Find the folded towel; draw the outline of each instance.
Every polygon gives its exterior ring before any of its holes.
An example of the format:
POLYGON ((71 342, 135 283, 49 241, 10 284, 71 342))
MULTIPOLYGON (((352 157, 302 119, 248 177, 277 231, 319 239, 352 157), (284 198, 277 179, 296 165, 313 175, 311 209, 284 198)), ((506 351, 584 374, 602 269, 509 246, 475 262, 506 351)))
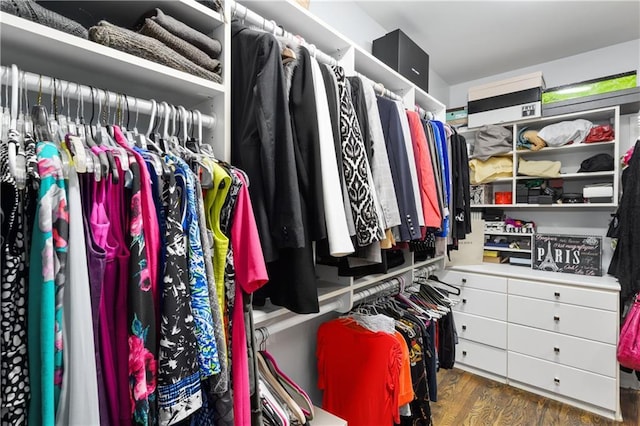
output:
POLYGON ((172 17, 166 14, 161 10, 156 8, 154 13, 152 12, 150 16, 148 16, 169 32, 178 37, 200 49, 206 53, 214 59, 217 59, 220 55, 222 48, 220 41, 212 38, 194 29, 172 17))
POLYGON ((98 25, 94 26, 89 29, 89 38, 93 41, 161 64, 207 79, 220 83, 222 82, 222 78, 217 74, 203 68, 187 59, 159 41, 153 38, 113 25, 106 21, 100 21, 98 25))
POLYGON ((217 59, 213 59, 201 50, 180 38, 174 35, 162 27, 156 22, 147 18, 139 32, 144 35, 151 37, 160 41, 194 63, 206 69, 219 74, 221 73, 221 64, 217 59))
POLYGON ((0 0, 0 10, 25 19, 83 38, 88 39, 88 30, 78 23, 57 13, 47 9, 36 3, 30 0, 0 0))

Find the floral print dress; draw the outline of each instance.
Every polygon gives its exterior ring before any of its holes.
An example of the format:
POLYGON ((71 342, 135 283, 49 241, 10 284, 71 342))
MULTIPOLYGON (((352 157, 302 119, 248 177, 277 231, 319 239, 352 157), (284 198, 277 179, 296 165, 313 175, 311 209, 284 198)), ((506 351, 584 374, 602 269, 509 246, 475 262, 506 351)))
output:
POLYGON ((141 183, 141 168, 138 162, 130 163, 130 168, 133 177, 131 190, 129 235, 130 239, 129 288, 129 376, 132 417, 135 423, 145 425, 152 425, 156 423, 156 387, 157 363, 155 355, 156 347, 156 322, 154 310, 155 305, 151 289, 151 282, 145 246, 145 233, 142 206, 141 183))
POLYGON ((32 239, 29 281, 28 312, 28 331, 30 371, 31 400, 29 410, 29 424, 53 425, 55 421, 55 412, 62 382, 63 369, 62 360, 62 306, 65 277, 65 270, 68 245, 69 219, 66 190, 62 162, 56 146, 50 142, 39 142, 36 149, 38 162, 38 170, 41 180, 32 239))

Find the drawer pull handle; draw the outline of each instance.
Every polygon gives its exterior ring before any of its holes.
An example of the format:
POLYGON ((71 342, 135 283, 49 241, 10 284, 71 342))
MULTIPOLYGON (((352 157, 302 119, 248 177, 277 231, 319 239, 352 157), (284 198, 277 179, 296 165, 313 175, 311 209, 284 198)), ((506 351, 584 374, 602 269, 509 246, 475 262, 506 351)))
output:
POLYGON ((554 377, 554 381, 556 385, 559 385, 560 383, 560 379, 556 377, 555 379, 554 377))
POLYGON ((559 352, 560 354, 560 348, 558 347, 554 347, 554 352, 558 354, 559 352))
POLYGON ((560 321, 560 317, 556 315, 556 316, 553 317, 554 321, 558 322, 560 321))
POLYGON ((462 330, 466 330, 467 328, 467 326, 466 325, 462 325, 462 330))
POLYGON ((468 354, 466 353, 468 352, 464 351, 462 352, 463 356, 466 356, 468 354))
POLYGON ((461 281, 463 284, 467 282, 467 279, 466 278, 462 278, 461 281))
POLYGON ((557 298, 561 297, 560 296, 560 292, 554 292, 554 296, 557 298))
POLYGON ((463 297, 462 302, 464 304, 468 303, 467 302, 467 299, 464 299, 463 297))

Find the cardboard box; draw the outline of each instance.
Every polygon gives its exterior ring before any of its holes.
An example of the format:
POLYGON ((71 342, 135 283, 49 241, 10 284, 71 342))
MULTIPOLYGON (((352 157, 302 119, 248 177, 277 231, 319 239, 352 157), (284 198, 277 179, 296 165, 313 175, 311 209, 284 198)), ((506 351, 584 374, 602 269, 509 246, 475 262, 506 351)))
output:
POLYGON ((541 71, 528 74, 514 77, 469 88, 468 93, 468 127, 473 128, 490 124, 506 123, 528 118, 542 117, 541 104, 542 94, 546 85, 541 71))
POLYGON ((477 86, 472 87, 468 89, 468 100, 469 102, 491 97, 497 96, 534 88, 541 88, 543 91, 546 87, 542 72, 535 72, 533 73, 527 74, 506 79, 477 86))
POLYGON ((480 112, 473 114, 469 113, 468 118, 468 128, 474 128, 479 127, 484 125, 493 124, 507 123, 529 118, 537 118, 542 117, 541 102, 539 101, 506 107, 497 109, 480 112))
POLYGON ((309 6, 310 0, 295 0, 299 5, 307 9, 309 9, 309 6))

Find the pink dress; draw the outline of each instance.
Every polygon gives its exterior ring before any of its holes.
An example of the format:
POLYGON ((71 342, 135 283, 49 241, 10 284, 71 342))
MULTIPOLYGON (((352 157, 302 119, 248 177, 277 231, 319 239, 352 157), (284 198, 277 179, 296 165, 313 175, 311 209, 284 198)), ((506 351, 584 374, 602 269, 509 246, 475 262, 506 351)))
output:
POLYGON ((232 318, 233 323, 232 334, 232 373, 234 397, 234 421, 236 426, 244 426, 251 423, 251 415, 250 392, 246 335, 243 308, 243 293, 250 294, 268 282, 268 276, 246 182, 241 172, 236 174, 243 184, 238 195, 231 233, 231 242, 234 252, 234 263, 236 275, 236 292, 232 318))

